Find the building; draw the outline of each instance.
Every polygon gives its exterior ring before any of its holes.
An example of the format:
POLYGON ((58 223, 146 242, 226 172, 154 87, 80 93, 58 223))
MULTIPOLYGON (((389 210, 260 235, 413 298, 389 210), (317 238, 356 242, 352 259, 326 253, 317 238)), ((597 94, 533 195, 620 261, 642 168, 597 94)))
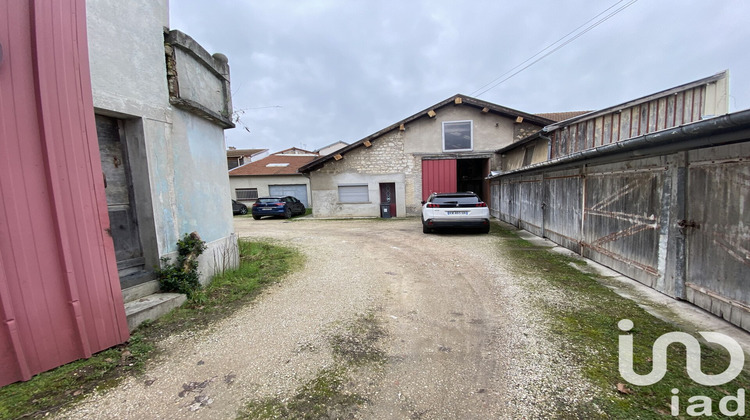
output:
POLYGON ((473 191, 485 199, 489 197, 489 184, 485 179, 498 164, 497 149, 526 137, 554 121, 462 95, 455 95, 339 150, 329 155, 323 156, 303 166, 299 171, 309 175, 316 217, 379 217, 382 203, 390 207, 390 213, 396 217, 419 214, 421 202, 433 192, 460 191, 473 191))
POLYGON ((246 164, 229 171, 230 185, 232 193, 232 198, 249 206, 259 197, 268 196, 293 196, 300 200, 306 207, 311 208, 309 179, 297 171, 300 167, 319 157, 318 153, 296 148, 291 148, 270 155, 260 160, 246 164))
POLYGON ((0 32, 3 53, 0 60, 0 119, 6 135, 0 143, 2 207, 0 230, 9 233, 0 236, 0 305, 3 319, 0 330, 0 385, 28 379, 33 375, 124 342, 137 323, 181 302, 185 297, 160 295, 152 273, 161 258, 176 255, 176 242, 183 234, 197 231, 209 247, 199 261, 203 282, 216 270, 236 265, 237 245, 233 231, 223 130, 232 126, 228 60, 220 54, 210 55, 186 34, 168 29, 168 0, 102 1, 65 0, 50 2, 4 1, 3 12, 12 28, 0 32))
POLYGON ((688 301, 750 332, 750 212, 745 204, 750 201, 750 111, 728 113, 728 71, 716 75, 604 109, 555 123, 513 145, 500 149, 502 172, 491 177, 492 190, 491 211, 495 217, 553 241, 674 298, 688 301))
POLYGON ((335 142, 315 150, 315 152, 322 156, 328 155, 344 147, 349 145, 347 142, 340 141, 335 142))
POLYGON ((229 147, 227 151, 227 164, 228 170, 230 170, 237 167, 266 157, 269 153, 269 149, 237 149, 233 147, 229 147))

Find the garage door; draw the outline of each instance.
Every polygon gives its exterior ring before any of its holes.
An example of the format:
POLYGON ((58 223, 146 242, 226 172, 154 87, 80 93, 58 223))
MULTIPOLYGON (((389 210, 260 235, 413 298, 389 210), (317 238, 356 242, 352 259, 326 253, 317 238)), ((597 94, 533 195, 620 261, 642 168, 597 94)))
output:
POLYGON ((426 200, 431 193, 448 193, 457 191, 457 164, 455 159, 442 159, 438 160, 422 160, 422 200, 426 200))
POLYGON ((269 185, 269 192, 271 196, 292 196, 300 200, 306 207, 310 207, 308 203, 307 190, 307 186, 303 184, 292 184, 288 185, 269 185))

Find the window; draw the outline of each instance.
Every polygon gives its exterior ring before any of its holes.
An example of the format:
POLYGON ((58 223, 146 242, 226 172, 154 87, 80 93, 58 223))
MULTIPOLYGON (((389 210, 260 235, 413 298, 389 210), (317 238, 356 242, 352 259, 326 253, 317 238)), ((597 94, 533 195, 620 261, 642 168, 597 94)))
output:
POLYGON ((257 188, 239 188, 235 190, 236 196, 238 201, 248 201, 257 199, 258 195, 257 188))
POLYGON ((369 197, 368 186, 366 183, 361 185, 342 185, 338 186, 338 190, 339 202, 346 203, 365 203, 369 202, 369 197))
POLYGON ((472 121, 457 121, 453 122, 443 122, 443 151, 469 151, 473 150, 473 125, 472 121))
POLYGON ((533 156, 535 148, 535 145, 532 145, 525 148, 523 166, 527 166, 531 164, 533 160, 533 156))

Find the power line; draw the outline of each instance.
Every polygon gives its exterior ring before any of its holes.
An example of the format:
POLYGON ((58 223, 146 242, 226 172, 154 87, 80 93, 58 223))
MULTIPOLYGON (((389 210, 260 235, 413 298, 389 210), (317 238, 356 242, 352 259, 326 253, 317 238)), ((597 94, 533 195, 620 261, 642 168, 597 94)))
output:
POLYGON ((631 0, 626 4, 619 8, 587 27, 583 30, 545 54, 525 66, 523 65, 564 40, 604 14, 626 0, 619 0, 619 1, 590 19, 575 29, 530 57, 521 63, 474 91, 470 96, 480 96, 489 91, 550 55, 572 42, 638 1, 639 0, 631 0), (503 79, 498 80, 522 66, 523 67, 503 79))

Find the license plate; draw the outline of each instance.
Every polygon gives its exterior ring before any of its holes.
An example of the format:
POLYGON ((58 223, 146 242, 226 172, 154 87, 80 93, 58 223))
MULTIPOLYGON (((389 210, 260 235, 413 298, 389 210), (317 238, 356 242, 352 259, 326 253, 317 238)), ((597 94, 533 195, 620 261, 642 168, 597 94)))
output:
POLYGON ((467 211, 447 211, 447 214, 450 215, 469 215, 469 212, 467 211))

